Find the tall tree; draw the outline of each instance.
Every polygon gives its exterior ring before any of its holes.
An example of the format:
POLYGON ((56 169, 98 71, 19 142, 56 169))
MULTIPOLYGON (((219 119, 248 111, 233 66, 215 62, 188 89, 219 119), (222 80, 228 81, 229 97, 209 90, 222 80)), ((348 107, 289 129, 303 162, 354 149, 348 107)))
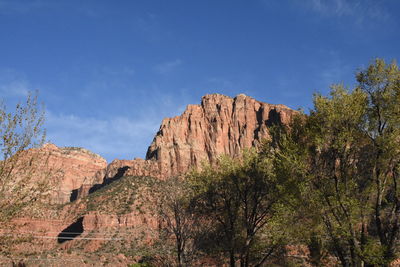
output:
MULTIPOLYGON (((33 183, 31 179, 39 174, 44 175, 39 166, 43 165, 43 162, 38 162, 37 153, 26 153, 27 149, 35 147, 43 143, 45 137, 45 133, 42 127, 44 119, 44 114, 37 102, 37 95, 29 94, 24 104, 17 104, 14 110, 9 111, 3 102, 0 105, 0 148, 1 152, 0 169, 0 227, 3 229, 10 229, 9 221, 19 215, 22 210, 29 205, 38 200, 47 192, 48 181, 45 179, 39 179, 33 183)), ((4 253, 4 249, 9 248, 6 244, 7 236, 3 236, 0 243, 0 251, 4 253)), ((47 160, 43 158, 39 160, 47 160)))
POLYGON ((172 235, 175 245, 176 265, 179 267, 186 266, 190 266, 194 256, 193 241, 195 235, 198 228, 198 223, 190 203, 192 195, 192 191, 188 183, 180 177, 172 177, 160 183, 158 187, 159 205, 158 214, 161 219, 161 233, 162 239, 167 243, 172 235))
POLYGON ((387 265, 395 256, 399 234, 399 193, 397 188, 400 153, 400 111, 400 75, 396 63, 386 65, 383 60, 377 59, 374 63, 357 74, 358 86, 351 92, 341 85, 333 86, 330 97, 318 95, 314 96, 314 108, 309 115, 296 120, 292 127, 280 140, 279 164, 282 174, 296 177, 302 192, 302 200, 312 209, 308 209, 308 222, 313 222, 312 228, 323 229, 315 234, 328 241, 329 248, 344 266, 359 266, 363 264, 372 264, 387 265), (318 228, 318 223, 324 227, 318 228))
POLYGON ((386 64, 383 59, 378 59, 371 65, 357 74, 358 90, 362 90, 367 95, 367 105, 365 117, 365 126, 361 129, 368 136, 370 143, 369 152, 366 158, 369 168, 369 178, 373 181, 374 189, 372 196, 373 201, 374 219, 373 229, 379 237, 379 241, 384 251, 384 258, 389 260, 394 258, 398 248, 399 230, 400 224, 399 220, 400 214, 400 190, 398 187, 399 180, 400 156, 400 71, 396 63, 386 64))
POLYGON ((275 227, 274 221, 275 209, 278 205, 279 195, 278 183, 274 174, 271 154, 265 153, 269 156, 260 157, 255 151, 248 151, 239 159, 233 159, 225 157, 219 160, 217 167, 207 167, 192 176, 192 181, 197 194, 196 205, 200 215, 215 222, 214 236, 218 238, 214 240, 217 249, 228 255, 230 266, 234 266, 238 260, 241 266, 258 266, 264 263, 276 247, 280 231, 276 231, 276 235, 271 235, 273 231, 266 231, 275 227))

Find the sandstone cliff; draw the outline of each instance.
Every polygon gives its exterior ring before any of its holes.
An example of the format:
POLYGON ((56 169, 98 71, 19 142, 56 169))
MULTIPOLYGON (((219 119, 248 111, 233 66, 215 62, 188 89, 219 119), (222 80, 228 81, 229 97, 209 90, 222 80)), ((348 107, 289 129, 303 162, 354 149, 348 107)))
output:
POLYGON ((231 156, 237 156, 244 148, 257 147, 262 139, 270 137, 268 127, 274 124, 287 124, 295 111, 283 105, 273 105, 261 102, 242 94, 233 98, 218 94, 211 94, 203 97, 200 105, 189 105, 181 116, 164 119, 159 130, 147 151, 146 160, 156 161, 162 174, 166 177, 183 173, 191 167, 198 167, 202 161, 214 162, 218 156, 225 154, 231 156))
MULTIPOLYGON (((105 184, 123 175, 138 176, 150 176, 163 179, 184 173, 191 168, 198 168, 203 161, 213 163, 221 155, 238 156, 244 148, 258 147, 262 139, 269 138, 269 127, 275 124, 288 124, 295 111, 283 105, 273 105, 258 101, 242 93, 234 98, 218 94, 211 94, 203 96, 200 105, 188 105, 183 114, 172 118, 167 118, 163 120, 160 127, 148 149, 145 160, 141 159, 127 160, 114 160, 106 169, 103 183, 105 184)), ((88 193, 90 185, 81 188, 82 196, 88 193)))
POLYGON ((237 156, 245 148, 258 147, 262 139, 269 137, 269 127, 275 124, 287 124, 295 112, 291 109, 283 105, 273 105, 258 101, 248 96, 241 94, 233 98, 218 94, 211 94, 203 97, 200 105, 188 105, 182 115, 164 119, 160 127, 148 149, 146 159, 122 160, 115 160, 107 166, 106 160, 99 156, 83 148, 60 148, 52 144, 47 144, 41 148, 35 150, 53 172, 52 176, 56 181, 56 187, 53 191, 51 202, 56 203, 65 203, 85 196, 103 186, 123 176, 150 176, 160 179, 166 179, 171 176, 182 174, 192 168, 198 168, 203 161, 212 163, 221 155, 237 156))
MULTIPOLYGON (((83 148, 67 147, 60 148, 53 144, 45 144, 43 147, 29 150, 26 154, 33 155, 34 160, 39 162, 39 166, 42 165, 42 173, 48 172, 48 177, 42 175, 41 178, 52 179, 54 188, 51 191, 51 197, 50 202, 62 204, 70 201, 76 198, 77 190, 84 184, 93 184, 101 182, 104 176, 104 170, 107 166, 106 160, 98 155, 91 152, 83 148)), ((36 180, 34 176, 33 181, 36 180)))

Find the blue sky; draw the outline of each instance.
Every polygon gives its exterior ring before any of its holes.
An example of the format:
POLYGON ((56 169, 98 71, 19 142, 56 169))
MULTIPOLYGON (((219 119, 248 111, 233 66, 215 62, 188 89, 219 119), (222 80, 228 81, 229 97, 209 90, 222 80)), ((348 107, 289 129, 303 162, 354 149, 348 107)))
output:
POLYGON ((110 161, 115 158, 128 159, 143 157, 163 118, 179 115, 187 104, 199 103, 201 96, 210 93, 219 93, 231 96, 243 93, 265 102, 282 104, 307 110, 312 107, 312 94, 317 91, 326 95, 332 83, 343 83, 351 87, 355 84, 354 75, 357 70, 366 66, 376 57, 399 60, 400 36, 400 1, 394 0, 161 0, 121 0, 117 1, 93 0, 0 0, 0 92, 4 102, 10 106, 17 101, 23 100, 29 90, 37 90, 46 107, 46 125, 49 140, 59 146, 81 146, 96 152, 110 161))

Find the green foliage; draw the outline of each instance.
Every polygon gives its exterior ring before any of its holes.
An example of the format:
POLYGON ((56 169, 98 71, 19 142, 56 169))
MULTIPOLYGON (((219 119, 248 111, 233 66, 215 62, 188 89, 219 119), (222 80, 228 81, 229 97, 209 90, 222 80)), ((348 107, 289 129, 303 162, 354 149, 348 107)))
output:
POLYGON ((303 237, 310 245, 311 253, 315 255, 315 265, 322 265, 324 250, 332 252, 344 266, 358 266, 362 263, 386 265, 393 259, 396 252, 399 233, 400 202, 397 186, 399 174, 400 156, 400 72, 395 62, 387 66, 383 60, 378 59, 365 70, 360 71, 357 75, 358 86, 351 92, 340 85, 332 86, 330 97, 314 95, 314 107, 309 116, 300 115, 294 119, 289 131, 280 134, 277 142, 279 149, 276 159, 277 176, 290 177, 288 181, 298 180, 292 184, 297 192, 293 195, 294 203, 299 200, 299 216, 301 223, 310 229, 305 231, 303 237))
POLYGON ((217 166, 205 166, 200 173, 191 173, 190 180, 196 194, 194 199, 197 213, 214 222, 214 228, 210 230, 215 238, 208 241, 206 247, 215 251, 220 251, 230 257, 230 266, 234 266, 236 260, 240 261, 243 266, 248 266, 252 264, 262 264, 279 244, 283 236, 279 222, 275 215, 279 214, 282 207, 279 202, 282 192, 281 184, 274 172, 273 156, 274 154, 272 148, 261 156, 253 150, 245 151, 242 157, 238 159, 223 157, 219 160, 217 166))
MULTIPOLYGON (((44 113, 40 108, 37 101, 37 95, 28 94, 25 103, 18 103, 14 110, 9 111, 3 102, 0 101, 0 162, 0 227, 8 226, 4 229, 10 229, 9 221, 21 214, 26 207, 30 206, 30 211, 34 211, 34 205, 38 200, 43 198, 47 195, 50 183, 47 174, 40 168, 46 164, 46 160, 43 156, 40 160, 38 154, 33 152, 29 154, 24 150, 42 145, 45 137, 45 132, 42 128, 44 117, 44 113), (35 177, 35 182, 31 181, 35 177)), ((0 251, 3 255, 6 254, 10 246, 16 239, 5 236, 0 243, 0 251)))
POLYGON ((147 263, 134 263, 136 264, 131 264, 130 267, 152 267, 152 265, 147 263))
POLYGON ((191 266, 196 254, 193 244, 193 240, 198 230, 198 221, 190 203, 193 196, 193 192, 188 183, 181 177, 173 177, 165 181, 160 182, 157 192, 159 204, 158 214, 161 221, 160 227, 161 229, 160 237, 163 241, 163 249, 172 250, 176 257, 176 262, 177 266, 191 266), (174 241, 172 246, 170 245, 172 239, 174 241))
POLYGON ((2 159, 6 160, 17 153, 32 147, 35 147, 43 143, 45 136, 45 132, 42 128, 44 120, 44 112, 38 107, 37 94, 33 95, 30 93, 27 98, 25 103, 18 103, 13 111, 9 112, 4 103, 0 100, 0 147, 2 155, 2 159))

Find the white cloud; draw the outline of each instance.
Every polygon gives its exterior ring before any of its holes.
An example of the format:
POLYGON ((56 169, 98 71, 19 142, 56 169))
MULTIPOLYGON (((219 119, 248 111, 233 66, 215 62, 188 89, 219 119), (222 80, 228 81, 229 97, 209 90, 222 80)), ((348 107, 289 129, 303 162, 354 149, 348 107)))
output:
POLYGON ((389 12, 380 5, 379 1, 371 0, 308 0, 306 1, 300 1, 300 3, 305 3, 314 11, 323 16, 330 17, 336 16, 337 17, 352 17, 357 25, 361 26, 364 23, 369 19, 381 21, 387 20, 390 16, 389 12))
POLYGON ((135 74, 135 70, 133 67, 125 66, 118 68, 113 68, 109 66, 103 66, 97 70, 98 73, 102 75, 120 76, 121 75, 131 75, 135 74))
POLYGON ((9 69, 2 69, 4 70, 0 70, 0 91, 3 97, 22 97, 20 96, 26 97, 31 90, 32 90, 31 86, 24 76, 17 72, 13 70, 9 69))
POLYGON ((352 83, 354 78, 353 73, 354 66, 350 65, 346 60, 343 60, 341 54, 337 51, 333 50, 325 51, 325 53, 328 58, 315 69, 317 77, 315 80, 318 86, 317 91, 323 93, 329 90, 330 86, 334 84, 340 84, 342 83, 346 86, 352 87, 352 83))
POLYGON ((74 146, 83 147, 101 155, 110 161, 117 157, 130 159, 139 154, 144 156, 147 148, 159 127, 160 121, 157 119, 144 118, 140 120, 134 120, 124 117, 116 117, 105 119, 99 119, 91 117, 83 117, 72 114, 57 114, 47 110, 45 127, 47 130, 47 139, 59 146, 74 146))
POLYGON ((42 0, 21 1, 19 0, 0 0, 0 12, 3 13, 26 13, 31 11, 48 5, 48 3, 42 0))
POLYGON ((0 91, 1 91, 3 95, 10 96, 27 96, 29 92, 29 87, 27 82, 23 80, 17 81, 19 80, 14 80, 16 81, 11 81, 10 83, 2 84, 0 86, 0 91))
POLYGON ((315 11, 321 13, 325 15, 336 15, 340 16, 345 15, 352 15, 355 9, 359 6, 359 2, 353 2, 353 5, 349 5, 351 4, 345 0, 310 0, 311 8, 315 11))
POLYGON ((159 73, 165 75, 170 73, 180 66, 183 63, 181 59, 175 59, 175 60, 167 62, 161 63, 155 66, 155 70, 159 73))
POLYGON ((212 84, 212 86, 217 88, 218 89, 233 89, 236 87, 234 82, 231 81, 227 79, 219 77, 214 77, 207 79, 207 82, 211 84, 212 84))

